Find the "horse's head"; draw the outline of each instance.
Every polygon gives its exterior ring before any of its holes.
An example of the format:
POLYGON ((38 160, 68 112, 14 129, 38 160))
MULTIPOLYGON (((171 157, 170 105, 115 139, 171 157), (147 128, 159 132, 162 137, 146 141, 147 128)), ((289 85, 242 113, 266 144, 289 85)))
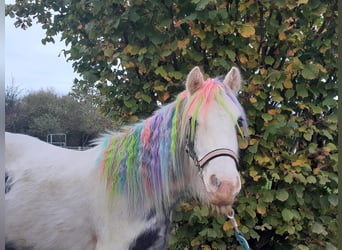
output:
POLYGON ((227 213, 234 201, 241 188, 241 183, 238 168, 239 163, 238 152, 238 148, 237 128, 241 130, 238 123, 242 121, 244 124, 244 132, 247 132, 246 120, 244 112, 240 105, 235 97, 240 89, 241 82, 241 78, 239 70, 235 66, 229 71, 222 82, 208 78, 205 82, 203 75, 198 67, 195 67, 189 74, 186 81, 187 97, 187 102, 185 106, 186 118, 189 121, 184 130, 186 135, 185 144, 186 150, 188 154, 192 175, 194 175, 194 171, 199 173, 198 178, 194 178, 196 190, 199 196, 208 202, 222 213, 227 213))
POLYGON ((187 193, 191 193, 210 203, 224 213, 232 204, 241 187, 241 182, 237 168, 239 163, 237 133, 238 122, 242 117, 245 133, 247 128, 244 112, 241 106, 235 97, 240 89, 241 79, 239 70, 234 66, 222 81, 210 79, 205 80, 199 68, 195 67, 189 74, 186 81, 186 90, 179 94, 176 101, 159 109, 155 114, 142 122, 137 124, 125 133, 108 137, 103 144, 104 151, 101 155, 101 168, 107 183, 113 192, 125 194, 133 210, 140 211, 141 207, 154 208, 158 213, 171 206, 180 198, 187 193))

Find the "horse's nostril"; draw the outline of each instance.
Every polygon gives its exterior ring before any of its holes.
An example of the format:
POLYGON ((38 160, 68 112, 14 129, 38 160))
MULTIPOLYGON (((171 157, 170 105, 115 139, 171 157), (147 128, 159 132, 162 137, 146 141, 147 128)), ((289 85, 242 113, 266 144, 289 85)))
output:
POLYGON ((218 188, 221 184, 221 181, 215 176, 217 175, 212 175, 210 178, 211 184, 216 187, 218 188))

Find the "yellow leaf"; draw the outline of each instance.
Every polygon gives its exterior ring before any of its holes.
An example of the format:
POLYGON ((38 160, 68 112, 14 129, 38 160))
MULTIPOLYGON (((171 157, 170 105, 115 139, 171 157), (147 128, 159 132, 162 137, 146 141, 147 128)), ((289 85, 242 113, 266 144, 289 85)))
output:
POLYGON ((248 140, 244 139, 239 136, 238 139, 238 144, 240 149, 246 149, 248 146, 248 140))
POLYGON ((250 175, 253 179, 253 180, 257 182, 261 177, 262 176, 257 174, 259 173, 257 171, 252 169, 252 170, 249 171, 249 177, 250 175))
POLYGON ((318 168, 313 169, 313 174, 316 175, 319 173, 320 173, 321 169, 322 168, 316 167, 318 168))
POLYGON ((193 27, 195 28, 191 28, 191 35, 194 35, 198 37, 202 40, 204 39, 206 35, 204 31, 200 28, 198 27, 193 27))
POLYGON ((246 64, 248 61, 247 57, 243 54, 240 54, 238 57, 240 62, 243 64, 246 64))
POLYGON ((316 65, 319 69, 321 72, 326 73, 327 73, 327 70, 320 64, 316 64, 316 65))
POLYGON ((267 74, 267 70, 264 68, 260 68, 260 74, 262 75, 266 75, 267 74))
POLYGON ((177 27, 175 28, 179 27, 181 27, 179 26, 183 23, 181 22, 183 21, 179 20, 174 23, 174 27, 177 27))
POLYGON ((249 9, 247 8, 251 5, 256 1, 253 0, 249 0, 249 1, 240 5, 239 10, 240 11, 244 11, 242 10, 249 9))
POLYGON ((326 46, 322 46, 319 51, 323 54, 326 53, 327 49, 328 50, 332 48, 328 46, 324 47, 326 46))
POLYGON ((249 97, 249 101, 253 104, 257 102, 257 99, 255 97, 251 97, 250 99, 249 97))
POLYGON ((289 57, 293 57, 298 50, 298 48, 292 48, 294 49, 289 49, 286 54, 288 58, 289 57))
POLYGON ((229 221, 225 221, 223 225, 223 230, 226 231, 233 230, 233 226, 231 222, 229 221))
POLYGON ((269 157, 265 156, 264 157, 264 162, 266 163, 270 162, 271 159, 269 157))
POLYGON ((134 115, 131 116, 127 119, 131 122, 136 122, 140 119, 136 116, 134 115))
POLYGON ((280 180, 280 177, 278 173, 273 173, 271 176, 274 178, 272 179, 279 180, 280 180))
POLYGON ((291 61, 287 67, 289 71, 290 69, 290 71, 293 70, 297 70, 304 69, 304 66, 298 57, 293 57, 291 61))
POLYGON ((163 104, 168 98, 169 100, 170 95, 169 92, 165 91, 167 92, 165 92, 160 96, 158 96, 158 100, 162 102, 163 104))
POLYGON ((259 203, 257 206, 257 212, 262 215, 266 214, 266 207, 265 206, 261 206, 259 203))
POLYGON ((268 114, 273 115, 277 114, 279 112, 275 109, 270 109, 269 111, 268 109, 268 114))
POLYGON ((135 66, 136 65, 132 62, 127 62, 129 63, 124 63, 124 67, 127 68, 131 68, 135 66))
POLYGON ((271 170, 274 169, 275 169, 275 165, 273 164, 269 165, 266 167, 271 170))
POLYGON ((255 68, 259 65, 257 60, 249 60, 247 64, 248 68, 255 68))
POLYGON ((304 109, 308 109, 308 106, 303 103, 298 103, 298 107, 303 110, 304 109))
POLYGON ((128 45, 124 48, 123 53, 131 53, 133 49, 133 46, 129 45, 128 45))
MULTIPOLYGON (((199 239, 197 238, 196 238, 191 241, 191 245, 192 247, 199 246, 200 246, 201 243, 199 239)), ((184 250, 188 250, 190 248, 185 247, 184 250)))
POLYGON ((280 32, 278 35, 278 39, 281 41, 286 40, 286 34, 284 32, 280 32))
POLYGON ((285 164, 281 164, 280 166, 285 169, 289 169, 292 167, 288 164, 284 163, 285 164))
POLYGON ((220 9, 225 9, 227 5, 227 4, 228 3, 224 2, 217 7, 220 9))
POLYGON ((242 37, 247 38, 248 38, 254 35, 255 34, 255 30, 253 26, 250 24, 245 24, 241 26, 242 27, 238 29, 238 31, 241 35, 242 37))
POLYGON ((253 177, 253 179, 256 183, 261 177, 260 175, 257 175, 253 177))
POLYGON ((293 87, 292 81, 290 79, 286 79, 283 84, 286 89, 292 89, 293 87))
POLYGON ((210 32, 212 30, 212 26, 208 25, 204 27, 204 31, 206 32, 210 32))
MULTIPOLYGON (((223 229, 225 232, 228 231, 235 229, 234 228, 230 220, 226 221, 225 221, 223 225, 223 229)), ((240 220, 239 218, 235 218, 236 220, 237 225, 239 226, 240 224, 240 220)))
POLYGON ((144 75, 147 71, 146 67, 143 65, 139 67, 139 73, 140 75, 144 75))
POLYGON ((249 171, 249 175, 252 177, 256 176, 258 173, 257 171, 252 169, 252 170, 249 171))
POLYGON ((254 145, 258 143, 258 140, 256 139, 252 139, 249 141, 249 145, 254 145))
POLYGON ((297 160, 293 162, 292 161, 292 165, 293 167, 300 166, 304 165, 306 161, 302 159, 299 159, 297 160))
POLYGON ((178 41, 177 46, 179 49, 182 49, 186 47, 186 45, 188 45, 190 40, 189 39, 189 38, 185 39, 180 41, 178 41))

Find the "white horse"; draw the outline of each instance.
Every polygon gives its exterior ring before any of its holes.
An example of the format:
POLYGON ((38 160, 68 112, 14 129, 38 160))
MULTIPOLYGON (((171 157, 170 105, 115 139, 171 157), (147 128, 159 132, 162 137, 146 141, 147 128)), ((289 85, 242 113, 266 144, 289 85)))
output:
POLYGON ((194 197, 210 205, 221 213, 228 213, 241 187, 240 177, 237 168, 239 160, 238 155, 237 127, 244 135, 247 131, 246 120, 243 110, 235 97, 240 89, 241 79, 239 70, 233 66, 222 82, 217 79, 205 79, 199 68, 195 67, 189 74, 186 81, 186 90, 178 95, 176 101, 159 109, 153 116, 119 133, 106 135, 99 139, 95 147, 86 151, 74 151, 50 145, 30 136, 7 133, 5 137, 6 143, 6 193, 5 197, 6 217, 6 249, 64 250, 155 249, 166 249, 170 222, 170 214, 174 205, 183 198, 194 197), (239 120, 243 122, 242 130, 238 123, 239 120))

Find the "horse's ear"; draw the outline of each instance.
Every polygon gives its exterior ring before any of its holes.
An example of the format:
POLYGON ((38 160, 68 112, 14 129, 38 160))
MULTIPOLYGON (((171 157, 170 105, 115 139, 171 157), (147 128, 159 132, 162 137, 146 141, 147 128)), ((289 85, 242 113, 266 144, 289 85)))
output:
POLYGON ((223 83, 229 87, 233 92, 236 96, 237 95, 241 87, 241 83, 242 79, 241 76, 240 71, 237 67, 232 67, 230 71, 227 74, 224 79, 223 83))
POLYGON ((189 91, 190 95, 191 95, 197 91, 199 89, 200 89, 204 81, 204 78, 202 73, 199 67, 198 68, 197 66, 193 68, 188 75, 186 81, 186 89, 189 91))

